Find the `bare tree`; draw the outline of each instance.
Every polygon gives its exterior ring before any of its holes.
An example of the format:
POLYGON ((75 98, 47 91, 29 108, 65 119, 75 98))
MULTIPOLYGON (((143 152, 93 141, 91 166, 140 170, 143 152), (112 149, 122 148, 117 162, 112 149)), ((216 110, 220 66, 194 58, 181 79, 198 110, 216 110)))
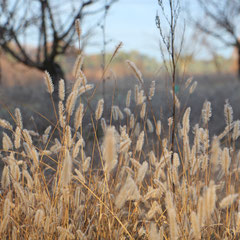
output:
MULTIPOLYGON (((47 70, 53 78, 53 83, 56 84, 60 78, 64 78, 64 73, 62 68, 57 61, 57 56, 64 54, 71 45, 76 41, 75 27, 75 20, 78 19, 82 23, 86 17, 92 14, 96 14, 104 10, 101 0, 71 0, 67 1, 61 0, 19 0, 3 1, 0 2, 0 45, 3 51, 11 55, 17 61, 31 67, 36 68, 42 71, 47 70), (29 46, 36 46, 35 51, 29 51, 29 46)), ((92 23, 82 36, 81 45, 82 49, 84 46, 84 38, 85 40, 96 25, 92 23)), ((109 6, 112 5, 110 1, 109 6)))
POLYGON ((227 47, 233 47, 237 49, 238 55, 238 76, 240 80, 240 40, 239 36, 240 30, 239 26, 240 16, 240 0, 197 0, 199 7, 203 10, 204 16, 204 20, 202 19, 194 20, 196 27, 205 33, 219 40, 227 47))

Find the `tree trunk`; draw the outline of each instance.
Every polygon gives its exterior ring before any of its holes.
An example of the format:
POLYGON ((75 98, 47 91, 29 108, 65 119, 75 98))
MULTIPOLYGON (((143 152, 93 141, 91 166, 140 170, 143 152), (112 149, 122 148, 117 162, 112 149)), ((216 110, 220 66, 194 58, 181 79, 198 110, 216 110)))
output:
POLYGON ((58 87, 58 83, 60 79, 64 79, 64 73, 61 67, 58 63, 52 62, 53 63, 47 62, 49 63, 45 63, 43 67, 44 69, 44 70, 48 71, 51 77, 52 77, 52 82, 53 80, 54 87, 58 87))

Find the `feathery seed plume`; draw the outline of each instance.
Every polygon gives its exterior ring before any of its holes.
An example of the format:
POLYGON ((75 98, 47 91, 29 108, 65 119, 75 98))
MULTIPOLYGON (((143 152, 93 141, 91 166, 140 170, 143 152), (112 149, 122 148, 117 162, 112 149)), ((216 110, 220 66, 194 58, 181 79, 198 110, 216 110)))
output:
POLYGON ((240 129, 239 131, 240 126, 240 122, 238 119, 234 124, 233 132, 232 137, 234 141, 236 141, 240 135, 240 129))
POLYGON ((3 131, 2 146, 4 151, 8 151, 8 150, 13 148, 13 144, 9 136, 4 132, 3 131))
POLYGON ((46 70, 45 72, 45 76, 44 77, 48 92, 51 94, 53 93, 54 89, 54 87, 51 76, 50 75, 46 70))
POLYGON ((108 127, 106 130, 103 142, 103 147, 102 145, 103 153, 103 159, 105 163, 104 170, 108 176, 112 169, 116 166, 117 162, 117 158, 116 143, 117 145, 115 134, 115 127, 108 127))
POLYGON ((107 128, 107 124, 106 123, 105 118, 101 118, 101 126, 104 132, 105 132, 107 128))
POLYGON ((125 183, 120 190, 118 195, 117 196, 115 200, 115 204, 118 209, 121 209, 124 205, 126 201, 131 200, 139 200, 140 198, 140 194, 136 184, 132 178, 130 177, 132 176, 128 176, 125 183))
POLYGON ((148 132, 149 131, 151 133, 153 133, 154 129, 153 125, 150 119, 147 119, 148 132))
POLYGON ((17 126, 21 129, 23 129, 22 117, 21 112, 19 108, 16 108, 15 111, 16 122, 17 126))
POLYGON ((59 99, 62 101, 64 101, 65 97, 65 83, 63 79, 60 79, 59 82, 59 87, 58 92, 59 90, 58 94, 59 92, 59 99))
POLYGON ((62 101, 59 101, 58 107, 59 119, 60 125, 63 129, 64 128, 66 124, 65 119, 64 110, 64 106, 62 101))
POLYGON ((159 136, 160 136, 161 132, 161 121, 159 120, 157 121, 156 130, 156 135, 159 136))
POLYGON ((79 40, 81 37, 81 30, 80 23, 80 19, 76 19, 75 22, 75 28, 78 35, 79 40))
POLYGON ((65 152, 65 156, 61 172, 61 175, 60 186, 65 187, 69 185, 72 177, 72 159, 68 150, 66 148, 65 152))
POLYGON ((149 91, 149 99, 151 100, 153 97, 155 93, 155 81, 152 81, 151 84, 149 91))
POLYGON ((136 63, 131 62, 133 61, 126 60, 126 61, 129 66, 133 71, 135 74, 135 75, 141 84, 143 84, 143 81, 142 74, 135 64, 136 63))
POLYGON ((191 83, 193 79, 193 77, 191 77, 187 79, 185 83, 185 89, 188 88, 188 87, 191 83))
POLYGON ((157 228, 155 223, 151 222, 149 232, 149 240, 154 240, 158 239, 159 240, 163 240, 163 237, 161 237, 160 232, 158 232, 157 228))
POLYGON ((80 103, 76 111, 74 119, 74 123, 75 131, 77 131, 81 126, 82 128, 82 121, 83 117, 84 105, 81 103, 80 103))
POLYGON ((84 58, 82 54, 79 54, 74 64, 73 71, 72 73, 75 78, 78 78, 79 76, 79 69, 80 71, 83 63, 84 58))
POLYGON ((219 205, 221 206, 219 207, 223 209, 228 207, 233 204, 236 199, 237 199, 238 195, 239 194, 231 194, 227 196, 223 199, 221 201, 219 205))
POLYGON ((191 220, 193 232, 194 236, 196 240, 200 240, 201 238, 201 234, 199 221, 198 217, 194 211, 192 211, 191 214, 191 220))
POLYGON ((229 169, 231 161, 231 158, 229 153, 229 149, 226 147, 225 147, 222 152, 221 159, 221 163, 223 172, 226 174, 230 173, 229 172, 229 169))
POLYGON ((189 90, 189 93, 192 94, 195 90, 197 86, 197 82, 195 81, 191 86, 189 90))
POLYGON ((211 102, 207 101, 205 101, 203 106, 202 113, 202 119, 204 124, 207 124, 209 121, 212 115, 211 106, 211 102))
POLYGON ((21 129, 18 127, 17 126, 15 131, 14 138, 14 145, 16 149, 20 148, 21 144, 21 129))
POLYGON ((230 105, 228 100, 226 100, 224 107, 224 112, 226 125, 229 126, 232 124, 233 118, 233 111, 231 105, 230 105))
POLYGON ((131 110, 130 109, 126 107, 125 109, 124 107, 124 111, 128 117, 129 116, 131 115, 131 110))
POLYGON ((126 107, 129 108, 130 107, 131 97, 131 90, 128 90, 127 96, 126 99, 126 107))
POLYGON ((144 161, 138 170, 136 181, 137 184, 141 184, 145 176, 148 169, 148 163, 145 161, 144 161))
POLYGON ((3 119, 0 119, 0 125, 1 127, 12 131, 13 129, 12 125, 7 121, 3 119))
POLYGON ((136 151, 141 151, 143 146, 144 140, 144 131, 142 131, 139 136, 136 144, 136 151))
POLYGON ((144 119, 146 111, 146 104, 145 101, 142 105, 141 112, 140 110, 140 115, 141 119, 144 119))

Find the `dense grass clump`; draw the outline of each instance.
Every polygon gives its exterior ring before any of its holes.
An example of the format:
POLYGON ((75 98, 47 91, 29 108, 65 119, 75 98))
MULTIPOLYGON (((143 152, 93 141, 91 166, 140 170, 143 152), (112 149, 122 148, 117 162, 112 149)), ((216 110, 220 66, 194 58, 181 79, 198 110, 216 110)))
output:
MULTIPOLYGON (((124 109, 112 104, 110 119, 103 119, 104 99, 99 99, 95 111, 91 111, 89 104, 83 104, 82 95, 89 91, 93 91, 91 99, 94 95, 94 86, 88 82, 81 69, 82 59, 80 55, 74 69, 76 80, 71 92, 66 97, 64 81, 59 81, 59 102, 55 104, 52 95, 54 91, 50 75, 46 71, 45 76, 48 91, 53 102, 53 109, 57 119, 56 123, 51 122, 43 134, 30 130, 24 129, 20 110, 16 109, 12 116, 15 123, 14 127, 5 119, 0 119, 0 126, 5 129, 2 139, 1 161, 5 164, 2 172, 0 210, 0 239, 236 239, 240 239, 239 174, 238 164, 240 155, 235 146, 240 134, 239 129, 239 121, 233 121, 231 106, 226 102, 224 109, 226 127, 221 134, 209 139, 208 123, 211 116, 211 103, 206 100, 202 112, 202 122, 191 128, 190 124, 191 108, 185 108, 182 119, 176 127, 174 152, 171 152, 171 134, 162 134, 171 132, 172 118, 168 119, 169 129, 162 130, 161 120, 156 119, 150 104, 155 92, 155 81, 150 86, 149 92, 145 88, 141 73, 132 62, 128 62, 139 81, 134 90, 134 95, 130 89, 126 97, 126 105, 124 109), (83 119, 88 111, 93 131, 93 137, 86 149, 83 119), (193 140, 191 143, 189 136, 193 129, 193 140)), ((197 85, 189 80, 184 85, 192 93, 197 85)), ((180 108, 180 102, 175 95, 176 108, 180 108)))

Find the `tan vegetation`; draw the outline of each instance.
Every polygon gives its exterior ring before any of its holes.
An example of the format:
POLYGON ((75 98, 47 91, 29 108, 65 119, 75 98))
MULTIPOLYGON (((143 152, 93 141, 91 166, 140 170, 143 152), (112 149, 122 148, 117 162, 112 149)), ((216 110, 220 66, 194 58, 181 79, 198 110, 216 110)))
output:
MULTIPOLYGON (((190 125, 191 108, 184 109, 182 120, 175 133, 176 146, 171 165, 171 134, 172 120, 168 119, 169 129, 162 129, 161 121, 155 117, 155 111, 150 111, 156 83, 151 83, 149 96, 144 86, 142 75, 134 64, 130 62, 138 80, 133 96, 130 90, 126 97, 126 106, 122 107, 112 104, 110 120, 102 118, 104 101, 100 99, 96 105, 96 111, 92 112, 88 105, 82 102, 83 94, 91 95, 89 91, 94 91, 81 70, 81 63, 75 71, 77 78, 70 94, 65 93, 64 84, 60 81, 59 104, 55 110, 57 123, 49 120, 49 125, 42 135, 32 130, 25 129, 20 110, 16 109, 12 116, 15 124, 11 125, 7 120, 1 119, 0 125, 4 130, 2 141, 1 159, 5 164, 2 172, 1 185, 0 218, 0 239, 202 239, 240 239, 239 178, 238 164, 240 156, 235 144, 239 141, 239 121, 234 121, 232 109, 227 101, 224 107, 226 126, 222 133, 210 140, 208 124, 212 114, 210 101, 205 101, 202 112, 202 121, 194 127, 190 125), (89 152, 85 147, 85 140, 83 118, 89 112, 94 135, 89 152), (194 136, 193 141, 189 141, 192 128, 194 136), (104 132, 103 138, 98 134, 100 130, 104 132)), ((53 93, 51 77, 46 73, 47 91, 53 93)), ((197 84, 188 80, 185 89, 192 93, 197 84)))

